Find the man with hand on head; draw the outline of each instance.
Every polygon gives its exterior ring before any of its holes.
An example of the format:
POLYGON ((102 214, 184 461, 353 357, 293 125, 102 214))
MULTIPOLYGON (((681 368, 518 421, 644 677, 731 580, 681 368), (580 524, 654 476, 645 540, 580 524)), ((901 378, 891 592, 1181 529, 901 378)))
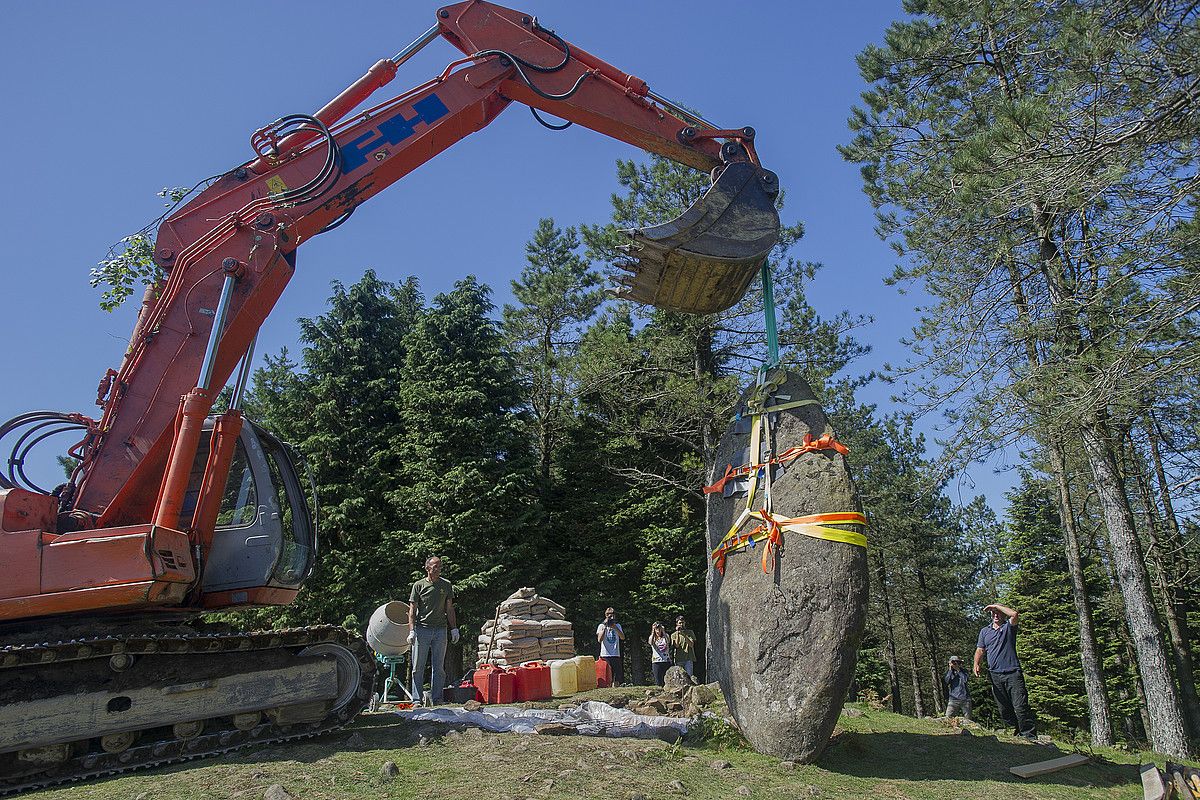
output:
POLYGON ((986 652, 988 669, 993 695, 1004 721, 1014 728, 1014 734, 1027 739, 1036 739, 1036 721, 1029 706, 1027 691, 1015 646, 1018 621, 1018 611, 999 604, 990 604, 983 609, 991 618, 991 622, 981 629, 978 637, 973 670, 976 677, 980 676, 981 661, 986 652))
POLYGON ((412 696, 415 703, 421 703, 426 664, 432 659, 431 702, 435 705, 442 703, 445 684, 445 658, 447 646, 447 626, 451 641, 456 645, 460 638, 453 601, 453 587, 449 581, 441 577, 442 561, 439 556, 430 556, 425 563, 426 578, 412 584, 409 600, 409 624, 411 628, 408 639, 412 649, 412 696))

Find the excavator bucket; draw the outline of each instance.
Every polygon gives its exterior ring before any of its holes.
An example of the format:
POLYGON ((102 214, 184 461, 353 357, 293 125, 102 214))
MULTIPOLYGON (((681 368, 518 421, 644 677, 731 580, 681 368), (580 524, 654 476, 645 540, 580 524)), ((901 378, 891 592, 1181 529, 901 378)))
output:
POLYGON ((616 296, 670 310, 699 314, 717 313, 738 303, 779 237, 780 223, 774 200, 778 192, 778 179, 773 173, 745 160, 725 165, 707 192, 678 218, 652 227, 625 231, 632 240, 621 248, 629 254, 629 261, 617 265, 632 274, 618 278, 619 286, 616 296))

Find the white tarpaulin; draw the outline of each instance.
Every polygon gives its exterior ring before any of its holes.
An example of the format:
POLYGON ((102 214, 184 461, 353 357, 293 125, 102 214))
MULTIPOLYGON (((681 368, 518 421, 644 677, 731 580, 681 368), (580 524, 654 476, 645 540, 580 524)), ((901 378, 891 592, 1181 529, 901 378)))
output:
POLYGON ((494 732, 534 733, 537 726, 549 723, 559 723, 573 727, 580 735, 644 738, 660 738, 664 728, 676 730, 681 736, 687 732, 691 720, 676 717, 639 715, 625 709, 619 709, 598 701, 585 701, 579 707, 566 710, 544 709, 528 709, 511 706, 486 706, 477 711, 468 711, 460 707, 434 707, 392 712, 402 717, 416 721, 470 725, 494 732))

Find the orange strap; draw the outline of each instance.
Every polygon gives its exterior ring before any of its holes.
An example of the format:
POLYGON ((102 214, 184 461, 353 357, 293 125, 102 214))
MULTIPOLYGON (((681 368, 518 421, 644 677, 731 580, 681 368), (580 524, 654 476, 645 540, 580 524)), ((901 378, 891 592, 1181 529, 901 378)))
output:
POLYGON ((847 455, 849 451, 846 447, 835 439, 832 434, 826 434, 818 438, 814 439, 810 433, 806 433, 803 444, 791 447, 776 457, 770 458, 766 462, 761 464, 751 463, 734 468, 728 464, 724 475, 714 484, 704 487, 703 492, 707 494, 723 491, 725 484, 730 480, 746 476, 760 468, 775 464, 786 465, 798 458, 805 453, 821 450, 833 450, 843 455, 847 455))

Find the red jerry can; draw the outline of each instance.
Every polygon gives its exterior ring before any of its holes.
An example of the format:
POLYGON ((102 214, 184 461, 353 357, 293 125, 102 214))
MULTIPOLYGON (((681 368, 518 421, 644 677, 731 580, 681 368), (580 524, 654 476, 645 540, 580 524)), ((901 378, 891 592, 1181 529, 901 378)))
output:
POLYGON ((595 663, 596 674, 597 678, 597 687, 602 688, 611 687, 613 678, 611 665, 603 659, 598 659, 595 663))
POLYGON ((489 664, 483 664, 474 672, 474 683, 482 697, 482 702, 486 704, 504 704, 513 702, 514 698, 516 679, 514 673, 507 670, 503 667, 489 664))
POLYGON ((516 682, 515 691, 515 700, 519 702, 536 701, 550 699, 552 695, 550 668, 542 661, 532 661, 517 667, 515 673, 516 682))

